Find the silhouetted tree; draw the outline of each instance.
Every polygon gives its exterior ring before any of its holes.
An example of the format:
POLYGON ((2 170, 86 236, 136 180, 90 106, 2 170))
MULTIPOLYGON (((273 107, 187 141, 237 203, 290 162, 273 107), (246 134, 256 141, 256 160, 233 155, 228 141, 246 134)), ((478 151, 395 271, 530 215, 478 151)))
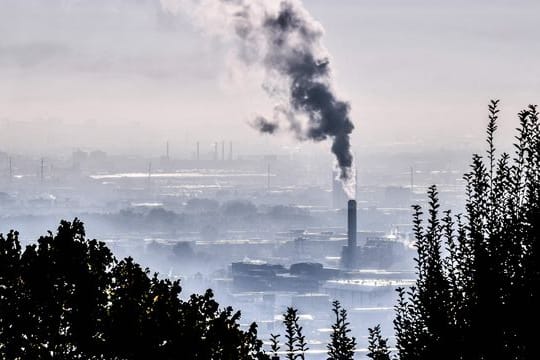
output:
POLYGON ((23 286, 21 279, 20 259, 21 255, 21 247, 18 238, 18 232, 10 231, 5 238, 2 233, 0 236, 0 311, 5 315, 0 317, 0 352, 7 358, 16 358, 18 351, 24 341, 24 333, 21 331, 24 325, 26 319, 21 300, 24 299, 23 286))
POLYGON ((295 328, 297 339, 297 345, 295 349, 296 355, 296 359, 306 360, 305 359, 305 352, 310 349, 307 346, 307 340, 304 334, 303 333, 303 327, 299 325, 298 321, 295 322, 296 330, 295 328))
POLYGON ((118 262, 103 242, 86 239, 83 223, 76 218, 73 222, 62 221, 56 234, 49 233, 22 251, 17 232, 11 231, 6 236, 0 235, 0 358, 5 359, 194 359, 258 360, 268 359, 257 336, 257 327, 253 323, 246 331, 239 328, 240 313, 229 307, 221 310, 210 289, 204 295, 193 295, 185 302, 178 297, 181 291, 179 282, 159 278, 157 274, 150 276, 149 270, 142 268, 130 258, 118 262))
POLYGON ((300 359, 304 360, 305 356, 305 353, 308 349, 306 339, 302 332, 303 328, 299 325, 299 321, 298 310, 289 306, 286 311, 284 315, 285 334, 286 342, 285 342, 287 354, 287 359, 291 360, 300 359))
POLYGON ((388 348, 387 343, 388 339, 382 337, 380 325, 377 325, 376 327, 368 329, 369 333, 368 342, 368 352, 367 357, 374 360, 390 360, 390 352, 388 348))
POLYGON ((330 341, 327 346, 328 352, 328 360, 352 360, 354 355, 354 351, 356 347, 356 338, 349 335, 351 331, 349 327, 350 325, 347 319, 347 311, 343 308, 341 306, 340 302, 336 300, 331 304, 333 305, 332 312, 334 313, 335 319, 332 328, 332 332, 330 335, 330 341))
POLYGON ((450 211, 440 213, 436 187, 430 187, 427 225, 423 224, 421 207, 414 206, 414 230, 418 255, 416 259, 418 278, 415 286, 408 291, 400 288, 396 312, 395 325, 399 357, 403 360, 442 359, 537 359, 537 328, 540 321, 540 200, 540 125, 537 108, 534 104, 519 113, 520 125, 516 139, 514 157, 504 153, 497 158, 494 140, 499 112, 497 100, 489 104, 489 121, 487 131, 487 159, 474 154, 470 172, 465 175, 466 191, 465 215, 452 216, 450 211))
POLYGON ((285 327, 285 336, 286 340, 285 344, 287 353, 287 359, 294 360, 295 356, 294 357, 294 352, 296 345, 296 339, 295 324, 298 320, 297 314, 297 310, 293 308, 289 307, 286 312, 283 316, 284 316, 283 322, 285 327))
POLYGON ((270 346, 272 353, 273 358, 278 358, 278 353, 280 349, 279 343, 279 339, 280 335, 278 334, 271 334, 270 337, 270 341, 271 345, 270 346))

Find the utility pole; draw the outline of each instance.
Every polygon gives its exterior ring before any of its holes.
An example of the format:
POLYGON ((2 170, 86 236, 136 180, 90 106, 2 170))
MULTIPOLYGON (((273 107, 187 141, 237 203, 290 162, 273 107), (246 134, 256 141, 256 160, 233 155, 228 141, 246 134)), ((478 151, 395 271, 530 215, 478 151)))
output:
POLYGON ((40 178, 42 184, 44 181, 44 159, 42 156, 41 160, 40 173, 40 178))
POLYGON ((412 165, 410 168, 410 190, 412 194, 414 187, 414 173, 412 165))

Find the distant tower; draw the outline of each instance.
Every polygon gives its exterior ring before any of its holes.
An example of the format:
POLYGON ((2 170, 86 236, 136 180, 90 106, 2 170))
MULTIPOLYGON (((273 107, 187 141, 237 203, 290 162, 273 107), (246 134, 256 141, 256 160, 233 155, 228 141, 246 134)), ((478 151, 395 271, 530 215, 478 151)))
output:
POLYGON ((218 158, 218 144, 216 141, 214 144, 214 160, 216 160, 217 162, 218 158))
POLYGON ((225 141, 222 141, 221 146, 221 160, 224 161, 225 159, 225 141))
POLYGON ((200 144, 198 141, 196 144, 196 160, 199 161, 200 159, 200 144))
POLYGON ((169 160, 169 141, 167 141, 166 144, 166 159, 169 160))
POLYGON ((13 177, 13 170, 12 163, 12 159, 13 158, 9 157, 9 181, 11 181, 13 177))
POLYGON ((354 269, 356 266, 357 238, 357 205, 356 200, 350 199, 347 203, 348 205, 347 210, 347 245, 343 247, 341 259, 342 265, 345 269, 354 269))
POLYGON ((352 199, 348 201, 348 245, 349 249, 355 249, 357 246, 357 205, 356 200, 352 199))
POLYGON ((232 161, 233 157, 233 144, 231 140, 229 143, 229 160, 232 161))
POLYGON ((42 184, 44 181, 44 160, 42 156, 41 160, 40 171, 40 180, 42 184))

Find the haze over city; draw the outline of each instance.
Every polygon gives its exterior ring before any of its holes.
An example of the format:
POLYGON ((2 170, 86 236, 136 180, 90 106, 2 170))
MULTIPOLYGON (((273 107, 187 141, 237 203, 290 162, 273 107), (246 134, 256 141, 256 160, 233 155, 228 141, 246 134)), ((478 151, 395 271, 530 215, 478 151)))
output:
POLYGON ((540 96, 540 44, 537 27, 539 1, 341 0, 0 0, 0 241, 0 357, 8 359, 44 358, 117 359, 374 359, 378 360, 469 359, 534 359, 538 331, 525 331, 540 314, 535 307, 540 296, 538 235, 540 126, 536 104, 540 96), (493 323, 493 313, 502 314, 500 322, 493 323))

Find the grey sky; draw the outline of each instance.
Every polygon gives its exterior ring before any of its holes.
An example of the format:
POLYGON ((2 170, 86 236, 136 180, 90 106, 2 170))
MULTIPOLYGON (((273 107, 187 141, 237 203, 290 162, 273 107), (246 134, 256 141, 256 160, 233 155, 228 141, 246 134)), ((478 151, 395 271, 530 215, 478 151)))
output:
MULTIPOLYGON (((34 147, 46 146, 51 142, 60 147, 93 146, 128 149, 137 148, 153 150, 167 139, 181 143, 193 142, 195 138, 208 142, 225 138, 273 149, 293 142, 285 136, 277 138, 259 135, 247 123, 254 115, 271 107, 254 75, 242 73, 232 76, 227 64, 227 45, 200 33, 183 16, 175 17, 162 11, 158 0, 0 0, 0 118, 5 129, 11 129, 5 119, 30 122, 45 130, 52 119, 68 124, 86 124, 84 133, 72 136, 44 136, 42 131, 35 131, 34 147)), ((488 98, 502 98, 505 119, 501 126, 504 131, 516 127, 513 116, 521 106, 540 100, 540 31, 537 24, 540 1, 425 1, 304 0, 305 6, 326 29, 325 44, 332 55, 339 95, 351 101, 353 118, 357 127, 353 140, 356 148, 384 143, 424 141, 435 144, 450 144, 465 136, 482 137, 488 98)), ((3 140, 5 148, 24 149, 20 136, 3 140)), ((308 150, 321 148, 304 145, 308 150)))

